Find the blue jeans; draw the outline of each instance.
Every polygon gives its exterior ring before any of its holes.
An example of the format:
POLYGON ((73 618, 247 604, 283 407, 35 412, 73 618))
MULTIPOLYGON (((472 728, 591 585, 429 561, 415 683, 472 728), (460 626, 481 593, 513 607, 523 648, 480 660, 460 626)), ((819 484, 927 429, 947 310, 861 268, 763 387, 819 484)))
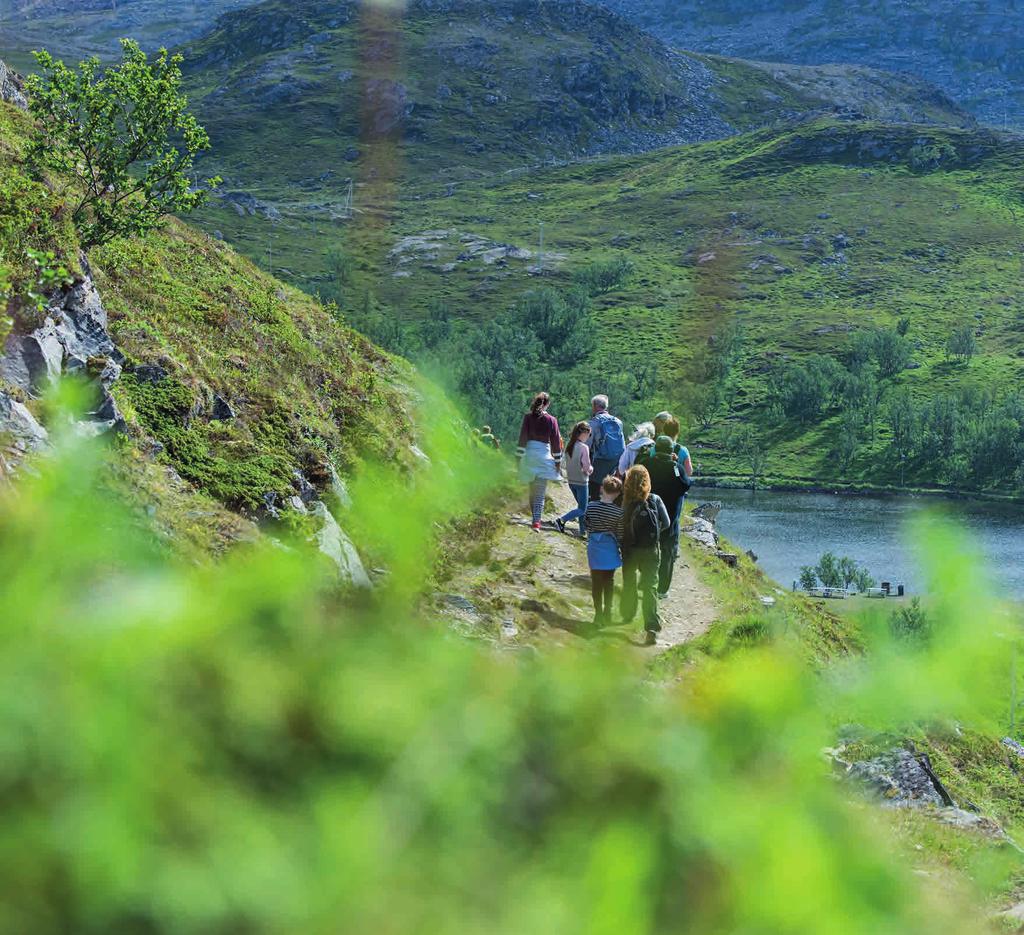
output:
POLYGON ((573 494, 577 504, 577 509, 573 510, 561 517, 562 521, 566 523, 574 519, 578 519, 581 534, 586 534, 584 517, 589 501, 589 488, 587 484, 578 485, 574 484, 569 484, 570 490, 573 494))

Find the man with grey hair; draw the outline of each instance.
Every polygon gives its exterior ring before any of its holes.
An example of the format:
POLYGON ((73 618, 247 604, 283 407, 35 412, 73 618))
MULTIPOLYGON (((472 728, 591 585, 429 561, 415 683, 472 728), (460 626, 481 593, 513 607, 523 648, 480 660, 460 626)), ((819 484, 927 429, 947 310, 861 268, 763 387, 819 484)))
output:
POLYGON ((608 411, 610 401, 606 395, 600 394, 592 398, 592 417, 589 421, 591 434, 587 443, 590 449, 593 472, 589 480, 591 500, 599 499, 602 481, 617 470, 619 460, 625 449, 625 445, 622 422, 608 411))

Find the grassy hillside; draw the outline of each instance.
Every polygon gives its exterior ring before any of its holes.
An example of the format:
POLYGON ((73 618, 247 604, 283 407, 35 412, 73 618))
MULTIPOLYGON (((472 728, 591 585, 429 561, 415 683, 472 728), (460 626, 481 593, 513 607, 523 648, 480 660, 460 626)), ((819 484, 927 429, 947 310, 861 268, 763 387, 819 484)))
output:
POLYGON ((350 177, 363 184, 375 177, 451 179, 549 160, 566 160, 603 152, 643 151, 671 143, 712 139, 792 115, 852 106, 881 119, 959 123, 970 118, 924 83, 857 69, 782 74, 736 61, 676 52, 599 6, 577 2, 411 3, 405 13, 375 14, 355 3, 271 0, 224 16, 210 34, 186 49, 191 94, 215 142, 211 162, 233 187, 243 187, 284 214, 299 207, 310 212, 337 198, 350 177), (382 154, 373 147, 383 140, 399 145, 396 153, 382 154))
MULTIPOLYGON (((308 493, 309 483, 320 493, 330 490, 334 470, 351 475, 371 460, 409 469, 419 458, 409 448, 419 437, 412 420, 423 385, 406 363, 391 357, 348 328, 306 294, 273 279, 224 244, 172 220, 162 230, 143 240, 120 240, 94 251, 88 260, 109 316, 109 331, 126 360, 123 374, 111 389, 128 422, 128 435, 117 443, 122 455, 116 481, 142 509, 166 501, 170 532, 186 528, 192 543, 249 535, 223 508, 254 517, 271 505, 288 513, 289 498, 308 493), (165 477, 158 468, 171 467, 175 473, 165 477)), ((31 281, 25 246, 52 249, 80 276, 78 246, 60 199, 48 186, 30 181, 21 162, 30 125, 26 114, 0 103, 0 263, 22 289, 31 281)), ((39 321, 36 310, 14 305, 14 329, 29 330, 39 321)), ((26 400, 41 418, 45 410, 40 400, 26 400)))
MULTIPOLYGON (((773 376, 783 364, 821 354, 847 362, 861 335, 905 321, 911 354, 907 369, 879 380, 880 410, 905 387, 918 402, 965 387, 1012 394, 1024 374, 1024 302, 1020 288, 1021 202, 1019 172, 1024 151, 1018 141, 990 133, 823 121, 699 146, 523 174, 464 186, 458 193, 408 200, 394 237, 408 248, 391 255, 381 275, 380 298, 398 314, 420 319, 439 298, 460 317, 480 321, 499 313, 539 282, 530 260, 487 262, 459 253, 464 235, 533 248, 543 221, 548 255, 544 284, 567 289, 576 271, 591 262, 625 256, 636 266, 635 276, 596 299, 600 349, 635 369, 652 356, 659 364, 659 383, 650 407, 684 406, 706 473, 747 473, 724 444, 737 424, 753 425, 765 433, 769 475, 798 482, 841 481, 881 484, 898 481, 901 467, 888 454, 889 429, 880 415, 874 439, 865 439, 846 465, 837 461, 838 406, 807 422, 772 418, 773 376), (712 371, 720 375, 727 397, 702 429, 697 395, 712 371), (979 350, 967 365, 946 359, 948 335, 967 324, 976 335, 979 350), (428 233, 425 245, 401 239, 428 233)), ((907 484, 941 482, 928 465, 902 464, 907 484)))

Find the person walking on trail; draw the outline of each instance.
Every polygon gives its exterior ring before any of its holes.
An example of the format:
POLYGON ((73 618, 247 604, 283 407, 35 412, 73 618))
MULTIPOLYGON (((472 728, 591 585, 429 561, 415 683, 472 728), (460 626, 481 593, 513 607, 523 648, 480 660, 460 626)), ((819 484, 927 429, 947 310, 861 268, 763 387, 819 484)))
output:
POLYGON ((638 600, 642 607, 646 646, 655 645, 657 633, 661 630, 657 595, 661 534, 671 526, 664 502, 652 491, 651 478, 647 468, 637 465, 630 469, 625 479, 623 509, 623 587, 620 607, 623 623, 630 624, 636 615, 638 600))
POLYGON ((673 452, 683 467, 686 477, 692 481, 694 471, 690 454, 687 448, 678 442, 681 426, 679 420, 669 412, 658 413, 654 420, 655 432, 655 438, 662 435, 670 437, 673 444, 673 452))
POLYGON ((493 448, 495 450, 500 450, 501 447, 499 439, 494 435, 490 426, 486 425, 480 429, 480 441, 487 447, 493 448))
POLYGON ((628 471, 641 457, 648 449, 653 450, 655 438, 655 425, 649 421, 637 426, 618 462, 617 472, 620 477, 625 477, 628 471))
POLYGON ((669 527, 661 533, 659 542, 658 599, 665 599, 671 587, 676 562, 678 558, 680 537, 680 522, 686 495, 690 486, 690 481, 674 450, 674 443, 669 435, 661 435, 656 439, 654 453, 644 464, 650 474, 652 493, 660 498, 664 504, 669 521, 669 527))
POLYGON ((591 576, 592 597, 595 610, 594 624, 599 627, 611 625, 614 588, 614 572, 623 565, 621 546, 623 511, 615 502, 622 493, 623 483, 613 475, 607 475, 602 482, 599 497, 588 504, 585 516, 586 527, 588 534, 588 560, 591 576))
POLYGON ((541 392, 536 395, 523 419, 518 443, 517 456, 519 460, 519 480, 529 486, 529 496, 532 519, 532 529, 540 531, 548 482, 561 480, 559 469, 562 457, 562 442, 557 420, 547 412, 550 402, 549 393, 541 392))
POLYGON ((591 462, 594 470, 590 477, 589 494, 591 500, 596 500, 600 497, 601 485, 605 477, 615 473, 620 458, 625 448, 622 422, 608 411, 609 399, 604 395, 597 395, 592 400, 592 416, 589 422, 591 433, 589 442, 591 462))
POLYGON ((560 532, 565 532, 567 523, 576 518, 579 522, 581 539, 586 536, 585 514, 589 503, 589 479, 593 471, 587 442, 591 434, 589 422, 581 421, 573 428, 569 442, 566 447, 564 460, 568 484, 577 504, 577 508, 556 519, 555 524, 560 532))

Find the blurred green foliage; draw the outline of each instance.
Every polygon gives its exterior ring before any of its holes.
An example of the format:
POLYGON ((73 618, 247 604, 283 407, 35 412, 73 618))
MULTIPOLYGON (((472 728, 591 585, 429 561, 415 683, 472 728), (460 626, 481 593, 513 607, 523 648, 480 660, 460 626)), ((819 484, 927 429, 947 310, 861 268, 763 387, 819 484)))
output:
POLYGON ((430 570, 432 529, 492 484, 497 458, 457 458, 466 443, 442 420, 429 450, 433 465, 416 479, 383 471, 356 487, 349 528, 361 544, 372 535, 392 573, 370 599, 340 596, 302 546, 239 548, 216 566, 197 567, 158 556, 144 526, 97 493, 103 454, 76 441, 0 500, 0 866, 0 932, 51 933, 485 933, 965 933, 975 926, 933 895, 895 853, 879 825, 831 779, 820 755, 839 717, 856 716, 868 729, 928 717, 997 718, 1005 690, 1004 648, 976 594, 972 573, 942 529, 929 530, 944 587, 934 606, 935 640, 908 655, 882 625, 869 632, 870 653, 848 659, 831 677, 815 675, 785 638, 706 661, 677 688, 654 689, 621 651, 588 649, 518 657, 456 640, 417 612, 416 596, 430 570))

